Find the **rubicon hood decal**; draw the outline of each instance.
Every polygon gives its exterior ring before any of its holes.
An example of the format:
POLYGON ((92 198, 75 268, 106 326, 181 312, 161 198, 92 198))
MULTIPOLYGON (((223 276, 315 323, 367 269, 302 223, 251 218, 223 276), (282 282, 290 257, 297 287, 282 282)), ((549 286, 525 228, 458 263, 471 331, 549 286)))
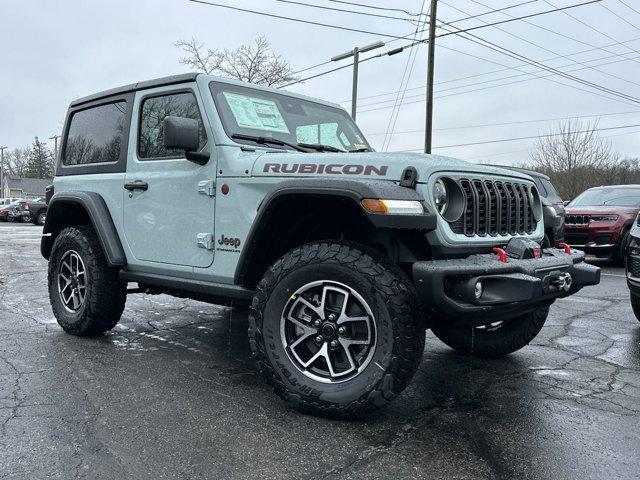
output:
POLYGON ((296 174, 318 174, 345 175, 386 176, 389 168, 388 165, 345 164, 337 163, 321 163, 317 164, 313 163, 265 163, 263 167, 263 173, 296 174))

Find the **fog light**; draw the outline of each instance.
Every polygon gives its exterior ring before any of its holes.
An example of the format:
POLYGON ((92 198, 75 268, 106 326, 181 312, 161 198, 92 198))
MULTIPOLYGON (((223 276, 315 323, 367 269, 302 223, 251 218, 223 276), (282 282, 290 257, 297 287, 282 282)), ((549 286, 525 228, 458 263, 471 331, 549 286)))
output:
POLYGON ((475 286, 474 292, 475 294, 476 299, 478 299, 478 300, 482 297, 483 291, 483 286, 481 281, 478 281, 475 286))

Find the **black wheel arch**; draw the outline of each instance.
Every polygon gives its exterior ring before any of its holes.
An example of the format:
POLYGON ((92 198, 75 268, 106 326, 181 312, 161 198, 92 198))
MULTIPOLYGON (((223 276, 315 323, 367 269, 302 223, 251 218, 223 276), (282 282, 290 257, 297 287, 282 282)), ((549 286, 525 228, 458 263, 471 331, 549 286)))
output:
POLYGON ((313 179, 297 179, 280 182, 267 194, 261 203, 242 250, 235 274, 235 283, 240 285, 255 286, 270 264, 286 252, 309 242, 334 239, 360 241, 378 247, 386 253, 393 249, 395 258, 410 256, 414 261, 428 254, 428 245, 423 233, 436 228, 436 213, 432 212, 422 196, 412 188, 403 187, 391 182, 313 179), (421 201, 426 213, 421 216, 395 216, 369 213, 360 204, 365 198, 421 201))
POLYGON ((78 191, 62 192, 54 194, 48 206, 41 244, 41 253, 45 259, 49 259, 56 236, 65 227, 75 225, 91 225, 96 233, 108 264, 112 267, 121 267, 126 266, 126 256, 109 210, 104 198, 96 192, 78 191))

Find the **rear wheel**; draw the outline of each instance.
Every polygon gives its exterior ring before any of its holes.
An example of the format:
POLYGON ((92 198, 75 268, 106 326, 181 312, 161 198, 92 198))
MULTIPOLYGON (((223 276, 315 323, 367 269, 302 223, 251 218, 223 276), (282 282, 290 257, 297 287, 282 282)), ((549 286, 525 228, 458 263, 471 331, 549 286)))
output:
POLYGON ((253 354, 259 368, 276 392, 291 406, 307 413, 342 418, 361 417, 389 402, 406 387, 420 363, 425 341, 424 328, 420 326, 417 299, 411 283, 403 272, 376 253, 365 251, 366 247, 337 243, 317 243, 294 249, 279 260, 270 268, 258 286, 250 311, 249 338, 253 354))
POLYGON ((39 212, 34 219, 34 224, 41 226, 42 226, 45 224, 46 218, 46 212, 44 211, 40 212, 39 212))
POLYGON ((67 227, 56 237, 49 260, 48 276, 49 296, 54 314, 60 326, 69 334, 80 336, 91 336, 98 335, 114 327, 121 317, 126 301, 126 284, 119 279, 118 270, 108 266, 99 242, 92 228, 87 226, 67 227))
POLYGON ((633 311, 635 315, 636 319, 640 320, 640 297, 639 297, 632 293, 630 293, 630 299, 633 311))
POLYGON ((432 327, 432 331, 441 341, 461 354, 482 357, 500 357, 514 352, 529 344, 541 330, 548 316, 549 307, 543 307, 519 317, 506 321, 490 323, 482 326, 459 329, 449 329, 442 327, 432 327))

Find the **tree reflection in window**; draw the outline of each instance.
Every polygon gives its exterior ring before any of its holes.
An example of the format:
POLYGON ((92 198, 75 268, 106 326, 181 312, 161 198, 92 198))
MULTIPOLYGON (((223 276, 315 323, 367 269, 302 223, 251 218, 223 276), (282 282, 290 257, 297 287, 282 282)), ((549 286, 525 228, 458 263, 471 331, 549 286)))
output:
POLYGON ((185 152, 178 150, 166 149, 163 144, 163 121, 165 117, 170 116, 184 117, 197 120, 199 125, 199 148, 203 147, 206 142, 206 134, 195 96, 189 92, 173 94, 148 98, 142 102, 141 122, 139 131, 138 150, 139 158, 153 158, 182 157, 185 152))
POLYGON ((111 162, 115 162, 120 159, 122 142, 124 133, 125 122, 126 102, 122 101, 98 106, 75 112, 72 116, 64 151, 63 160, 63 165, 78 165, 111 162))

